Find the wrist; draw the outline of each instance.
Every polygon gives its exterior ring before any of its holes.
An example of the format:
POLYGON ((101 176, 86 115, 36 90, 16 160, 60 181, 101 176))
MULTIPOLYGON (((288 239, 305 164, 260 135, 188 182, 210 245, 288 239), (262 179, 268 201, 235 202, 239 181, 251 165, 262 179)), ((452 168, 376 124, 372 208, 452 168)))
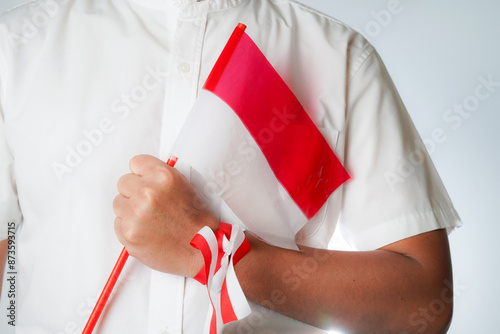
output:
POLYGON ((214 215, 210 215, 210 216, 207 221, 205 225, 212 229, 213 232, 215 232, 220 229, 220 222, 214 215))
POLYGON ((262 281, 262 275, 261 268, 268 268, 267 260, 272 251, 271 246, 254 234, 246 230, 245 234, 251 249, 245 257, 241 259, 235 267, 235 271, 241 286, 247 296, 250 300, 254 300, 253 292, 255 288, 262 281))
POLYGON ((203 269, 204 265, 204 260, 203 255, 201 251, 193 247, 192 246, 192 251, 193 253, 191 259, 192 259, 190 267, 186 275, 186 277, 193 278, 203 269))

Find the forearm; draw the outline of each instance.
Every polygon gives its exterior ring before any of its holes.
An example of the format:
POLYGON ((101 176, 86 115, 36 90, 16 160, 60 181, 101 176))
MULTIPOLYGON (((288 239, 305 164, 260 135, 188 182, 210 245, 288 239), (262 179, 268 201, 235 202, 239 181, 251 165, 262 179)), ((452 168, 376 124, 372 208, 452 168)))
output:
POLYGON ((251 237, 252 250, 236 267, 238 277, 245 293, 249 299, 291 317, 321 328, 346 328, 349 332, 370 333, 389 333, 405 331, 414 332, 425 327, 422 325, 415 327, 415 322, 411 320, 411 316, 427 317, 426 333, 438 333, 445 332, 451 315, 451 300, 453 293, 446 285, 451 283, 451 273, 447 270, 442 270, 417 259, 389 250, 380 250, 368 252, 342 252, 304 248, 301 252, 285 250, 270 246, 251 237), (431 302, 436 299, 441 300, 444 288, 448 288, 446 310, 441 310, 440 315, 428 314, 420 315, 421 310, 428 309, 431 302))

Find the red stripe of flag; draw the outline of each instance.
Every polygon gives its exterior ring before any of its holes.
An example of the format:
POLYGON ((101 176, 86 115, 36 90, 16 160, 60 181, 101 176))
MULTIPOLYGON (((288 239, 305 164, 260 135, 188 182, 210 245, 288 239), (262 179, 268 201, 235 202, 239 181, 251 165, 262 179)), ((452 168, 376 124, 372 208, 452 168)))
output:
POLYGON ((191 245, 195 248, 201 251, 202 255, 204 259, 204 266, 194 278, 196 280, 202 284, 207 285, 210 273, 210 269, 212 260, 212 255, 210 247, 207 240, 200 234, 196 234, 192 240, 191 245))
POLYGON ((228 292, 226 278, 225 278, 222 286, 220 298, 222 299, 220 300, 221 306, 221 317, 224 324, 238 320, 238 318, 235 313, 234 309, 232 305, 231 299, 228 292))
POLYGON ((326 141, 293 93, 244 30, 245 26, 240 24, 235 30, 205 84, 204 89, 211 91, 231 107, 240 119, 259 146, 276 177, 308 219, 312 218, 323 205, 334 190, 350 177, 326 141))

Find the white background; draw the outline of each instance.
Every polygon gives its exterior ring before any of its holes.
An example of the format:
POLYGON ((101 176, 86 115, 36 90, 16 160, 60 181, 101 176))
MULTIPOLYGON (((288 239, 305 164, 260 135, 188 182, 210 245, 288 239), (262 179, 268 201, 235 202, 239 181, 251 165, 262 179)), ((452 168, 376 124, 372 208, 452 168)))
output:
MULTIPOLYGON (((447 110, 455 105, 470 102, 480 82, 478 78, 492 76, 494 82, 500 82, 500 44, 498 36, 500 32, 500 3, 496 0, 319 0, 302 0, 300 1, 352 26, 364 34, 380 53, 423 139, 431 140, 433 131, 440 129, 445 133, 445 139, 429 148, 433 160, 465 225, 450 236, 456 293, 454 320, 449 333, 454 334, 485 333, 496 333, 498 329, 496 314, 498 309, 496 302, 500 299, 500 270, 498 265, 500 226, 500 128, 500 86, 470 114, 469 118, 463 118, 459 127, 442 119, 447 110)), ((3 297, 0 313, 0 332, 7 334, 5 300, 3 297)), ((27 0, 0 0, 0 13, 27 0)))

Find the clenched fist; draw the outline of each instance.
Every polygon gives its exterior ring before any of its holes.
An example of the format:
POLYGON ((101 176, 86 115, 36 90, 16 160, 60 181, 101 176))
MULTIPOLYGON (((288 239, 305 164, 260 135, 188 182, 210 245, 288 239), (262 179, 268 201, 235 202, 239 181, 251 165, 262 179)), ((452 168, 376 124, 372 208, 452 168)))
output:
POLYGON ((216 217, 204 206, 199 204, 201 200, 197 191, 182 174, 155 157, 144 155, 140 155, 133 158, 130 162, 130 169, 132 173, 121 177, 117 186, 119 194, 114 200, 113 206, 116 217, 114 225, 116 234, 119 240, 132 256, 151 268, 163 272, 189 277, 194 277, 203 266, 203 258, 200 251, 191 246, 190 242, 197 232, 204 226, 208 226, 215 231, 219 228, 219 223, 216 217))

